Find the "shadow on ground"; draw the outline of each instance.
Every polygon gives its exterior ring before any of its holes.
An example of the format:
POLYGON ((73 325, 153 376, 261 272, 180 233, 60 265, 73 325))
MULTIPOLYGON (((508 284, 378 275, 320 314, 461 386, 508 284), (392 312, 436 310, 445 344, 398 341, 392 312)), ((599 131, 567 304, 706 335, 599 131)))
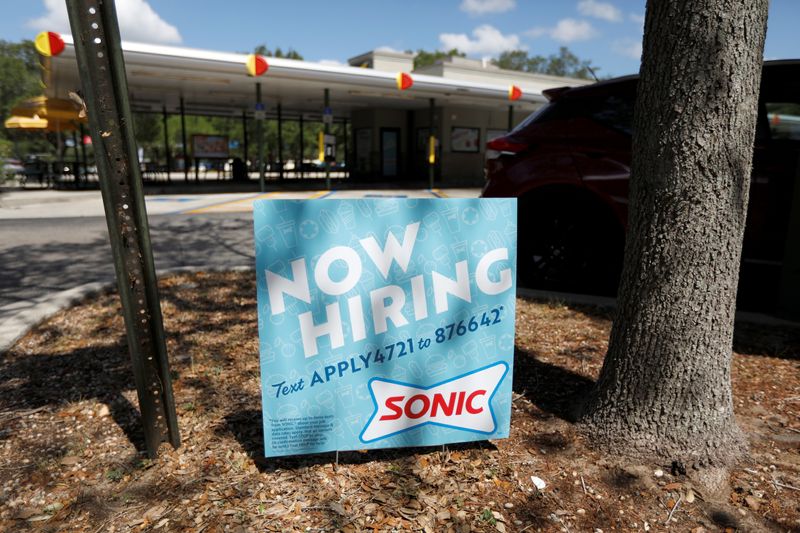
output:
MULTIPOLYGON (((41 354, 14 357, 0 368, 0 409, 6 416, 0 416, 0 422, 4 423, 13 420, 14 413, 29 413, 44 409, 55 409, 68 403, 93 398, 106 405, 113 420, 124 432, 129 441, 139 450, 144 448, 144 439, 138 409, 121 393, 136 388, 124 339, 118 339, 114 344, 97 348, 89 347, 65 353, 41 354)), ((0 431, 0 442, 9 436, 0 431)), ((38 456, 47 458, 47 453, 38 456)), ((49 334, 46 328, 44 334, 49 334)))
MULTIPOLYGON (((114 271, 105 220, 99 217, 81 218, 21 220, 5 220, 0 231, 0 307, 11 304, 30 302, 51 292, 66 290, 85 283, 113 279, 114 271)), ((184 266, 206 265, 217 267, 236 266, 254 264, 252 218, 241 214, 205 215, 159 216, 150 217, 150 230, 156 269, 163 269, 184 266)))
POLYGON ((575 422, 582 402, 595 382, 590 379, 558 366, 541 361, 535 354, 516 347, 514 357, 514 378, 513 391, 525 395, 531 402, 542 410, 570 422, 575 422))

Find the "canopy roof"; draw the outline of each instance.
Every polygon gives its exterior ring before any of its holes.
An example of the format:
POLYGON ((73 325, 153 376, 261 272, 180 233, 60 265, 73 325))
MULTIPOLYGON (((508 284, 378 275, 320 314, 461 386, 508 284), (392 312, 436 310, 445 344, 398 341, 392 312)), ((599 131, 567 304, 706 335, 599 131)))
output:
MULTIPOLYGON (((279 102, 285 114, 302 113, 320 114, 323 108, 323 91, 330 88, 331 107, 336 115, 347 114, 354 109, 372 107, 407 109, 422 109, 428 107, 430 98, 435 98, 437 104, 460 105, 489 109, 505 109, 509 104, 507 83, 480 83, 412 73, 413 87, 401 92, 396 87, 396 73, 371 69, 268 57, 269 70, 258 78, 250 77, 246 70, 247 54, 228 53, 157 45, 122 42, 133 110, 161 111, 162 107, 174 113, 183 97, 187 113, 239 115, 244 111, 253 112, 255 97, 255 83, 261 82, 264 104, 272 111, 279 102)), ((48 96, 62 97, 80 87, 74 48, 71 37, 64 36, 66 46, 63 53, 51 59, 51 75, 48 96)), ((523 85, 523 97, 513 104, 519 110, 532 110, 545 101, 540 88, 531 90, 523 85)))

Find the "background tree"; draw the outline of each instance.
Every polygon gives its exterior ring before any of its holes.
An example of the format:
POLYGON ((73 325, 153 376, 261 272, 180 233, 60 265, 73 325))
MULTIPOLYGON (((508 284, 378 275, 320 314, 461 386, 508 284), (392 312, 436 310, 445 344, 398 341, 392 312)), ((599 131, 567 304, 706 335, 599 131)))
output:
POLYGON ((734 419, 730 375, 736 292, 752 160, 758 93, 769 0, 676 0, 671 2, 647 1, 643 59, 634 119, 629 229, 617 313, 601 375, 585 408, 582 421, 594 442, 619 453, 651 457, 688 466, 723 466, 739 458, 746 442, 734 419))
POLYGON ((0 152, 0 157, 8 157, 12 156, 20 158, 27 154, 51 149, 51 144, 45 134, 25 132, 10 132, 1 125, 8 117, 12 107, 22 100, 42 93, 41 80, 41 68, 32 41, 27 40, 17 43, 0 40, 0 152))
MULTIPOLYGON (((454 48, 448 51, 438 51, 430 52, 420 49, 418 49, 414 58, 414 69, 416 69, 432 65, 436 63, 439 60, 451 57, 466 57, 465 53, 461 52, 454 48)), ((412 53, 410 50, 406 53, 412 53)))
POLYGON ((253 53, 260 55, 279 58, 285 58, 298 60, 302 60, 304 59, 302 55, 291 47, 284 52, 279 46, 274 51, 270 51, 265 44, 261 44, 256 46, 253 53))
POLYGON ((581 60, 566 47, 561 46, 558 53, 546 57, 541 55, 531 56, 524 50, 516 50, 503 52, 497 59, 493 59, 492 63, 501 68, 505 69, 567 77, 572 77, 586 79, 594 79, 593 71, 598 71, 599 67, 593 66, 590 60, 581 60))
POLYGON ((144 149, 145 158, 155 158, 159 156, 163 156, 164 145, 162 119, 161 115, 150 113, 134 113, 133 118, 133 122, 135 135, 138 146, 144 149))

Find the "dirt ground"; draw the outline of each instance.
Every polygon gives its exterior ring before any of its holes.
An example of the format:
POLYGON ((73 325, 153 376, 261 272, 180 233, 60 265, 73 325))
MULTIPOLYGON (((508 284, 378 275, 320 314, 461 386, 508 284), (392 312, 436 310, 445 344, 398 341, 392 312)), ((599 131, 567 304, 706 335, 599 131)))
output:
POLYGON ((800 330, 740 325, 737 329, 733 375, 737 417, 751 442, 751 456, 731 471, 729 499, 713 503, 673 465, 619 463, 592 450, 570 420, 570 405, 587 391, 599 371, 607 345, 611 316, 603 310, 524 300, 518 302, 513 408, 510 439, 446 447, 340 453, 337 465, 334 454, 265 460, 262 449, 255 287, 252 273, 200 273, 174 276, 161 281, 162 299, 183 446, 176 451, 163 444, 158 460, 145 459, 132 374, 116 294, 102 295, 48 319, 0 357, 0 531, 136 532, 143 531, 520 531, 800 531, 800 330))

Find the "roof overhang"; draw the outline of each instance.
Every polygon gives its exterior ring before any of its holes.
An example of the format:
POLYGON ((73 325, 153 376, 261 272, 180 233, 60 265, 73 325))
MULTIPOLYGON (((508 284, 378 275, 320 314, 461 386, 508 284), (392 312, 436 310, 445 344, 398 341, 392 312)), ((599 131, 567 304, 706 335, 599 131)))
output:
MULTIPOLYGON (((438 105, 468 106, 489 109, 505 109, 509 105, 507 85, 457 80, 413 73, 413 88, 400 92, 396 85, 396 74, 370 69, 268 57, 269 70, 259 78, 250 77, 246 70, 247 54, 228 53, 185 48, 127 42, 123 41, 122 46, 125 60, 131 104, 134 110, 161 111, 164 107, 171 112, 177 110, 182 97, 187 113, 234 115, 252 111, 254 107, 256 82, 261 84, 264 103, 272 111, 278 103, 286 115, 305 113, 320 114, 323 108, 324 89, 330 89, 330 104, 336 115, 346 114, 355 109, 374 107, 405 109, 422 109, 428 107, 432 97, 438 105)), ((80 87, 74 44, 70 36, 64 36, 66 48, 59 56, 51 58, 50 83, 47 90, 49 96, 63 97, 80 87)), ((522 98, 514 103, 516 109, 532 110, 547 100, 540 93, 524 92, 522 98)))

